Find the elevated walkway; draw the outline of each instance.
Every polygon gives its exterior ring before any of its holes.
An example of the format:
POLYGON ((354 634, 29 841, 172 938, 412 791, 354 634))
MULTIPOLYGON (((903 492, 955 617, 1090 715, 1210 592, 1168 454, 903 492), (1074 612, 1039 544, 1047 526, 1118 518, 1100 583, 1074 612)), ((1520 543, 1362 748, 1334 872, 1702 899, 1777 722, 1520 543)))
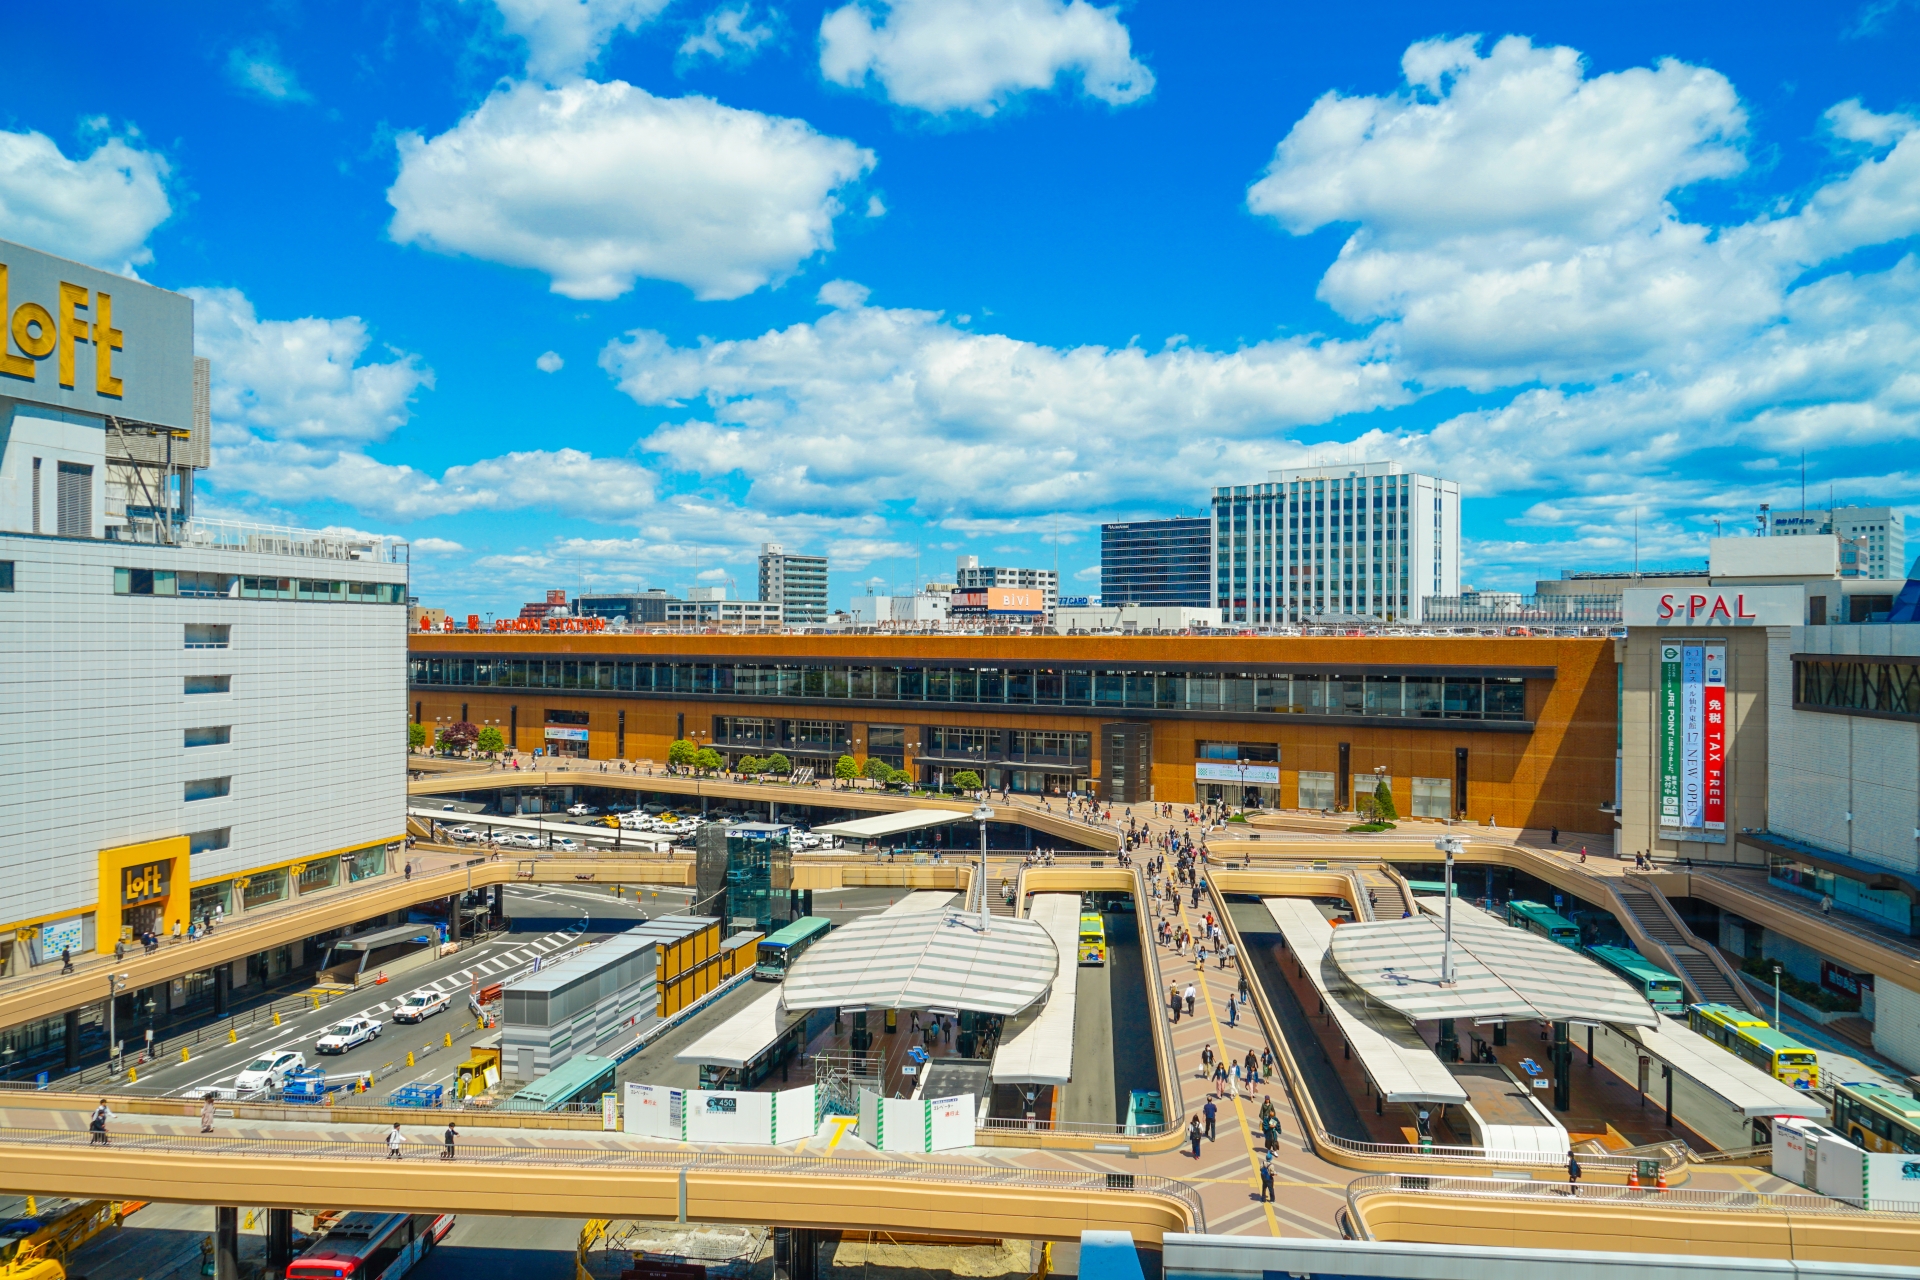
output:
POLYGON ((1684 924, 1656 885, 1623 876, 1616 881, 1596 880, 1615 898, 1615 913, 1641 950, 1666 959, 1666 967, 1682 979, 1691 1001, 1743 1007, 1756 1014, 1765 1015, 1744 983, 1740 982, 1715 946, 1698 938, 1684 924))

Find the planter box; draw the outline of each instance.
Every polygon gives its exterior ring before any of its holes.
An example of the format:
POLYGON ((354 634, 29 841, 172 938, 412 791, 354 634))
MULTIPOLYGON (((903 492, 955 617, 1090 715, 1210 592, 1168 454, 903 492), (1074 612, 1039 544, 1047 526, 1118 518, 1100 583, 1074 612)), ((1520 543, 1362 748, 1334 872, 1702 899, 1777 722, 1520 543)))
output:
MULTIPOLYGON (((1851 1017, 1861 1017, 1859 1009, 1852 1010, 1824 1011, 1795 997, 1783 989, 1780 994, 1781 1008, 1792 1010, 1806 1021, 1823 1026, 1851 1017)), ((1773 998, 1773 988, 1771 982, 1765 982, 1742 970, 1736 970, 1740 977, 1761 997, 1763 1005, 1769 1005, 1773 998)))

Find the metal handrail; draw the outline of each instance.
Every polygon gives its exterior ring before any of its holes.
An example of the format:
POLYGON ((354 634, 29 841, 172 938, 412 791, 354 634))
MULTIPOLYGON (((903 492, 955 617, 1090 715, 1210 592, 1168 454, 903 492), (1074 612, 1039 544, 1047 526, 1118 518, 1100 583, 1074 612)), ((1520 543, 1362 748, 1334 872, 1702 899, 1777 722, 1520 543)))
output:
MULTIPOLYGON (((1356 1155, 1406 1157, 1425 1159, 1495 1163, 1505 1166, 1565 1170, 1568 1162, 1566 1156, 1535 1151, 1467 1146, 1423 1146, 1358 1141, 1326 1133, 1322 1139, 1329 1145, 1356 1155)), ((1582 1168, 1599 1171, 1612 1170, 1624 1172, 1636 1170, 1643 1159, 1657 1159, 1661 1172, 1671 1172, 1689 1163, 1690 1149, 1686 1143, 1675 1141, 1640 1150, 1658 1151, 1658 1155, 1637 1156, 1614 1153, 1577 1155, 1582 1168)))
POLYGON ((1868 1209, 1849 1202, 1813 1194, 1779 1194, 1750 1191, 1655 1190, 1604 1184, 1581 1185, 1574 1194, 1565 1184, 1414 1174, 1378 1174, 1361 1177, 1347 1185, 1346 1210, 1351 1229, 1363 1239, 1373 1239, 1358 1211, 1359 1202, 1373 1195, 1392 1193, 1430 1194, 1487 1200, 1536 1201, 1546 1199, 1633 1205, 1638 1210, 1683 1209, 1759 1214, 1812 1214, 1860 1218, 1906 1218, 1920 1214, 1920 1202, 1868 1209))
POLYGON ((1161 1107, 1166 1129, 1177 1128, 1185 1111, 1184 1098, 1179 1095, 1179 1070, 1171 1023, 1162 1000, 1160 984, 1164 977, 1152 923, 1150 891, 1143 862, 1135 861, 1133 866, 1136 904, 1136 922, 1144 964, 1148 972, 1148 989, 1152 1022, 1155 1028, 1157 1065, 1162 1094, 1161 1107))
MULTIPOLYGON (((555 1142, 536 1147, 461 1141, 457 1156, 463 1164, 648 1170, 715 1173, 765 1173, 899 1181, 909 1180, 1019 1187, 1084 1193, 1131 1192, 1173 1200, 1185 1209, 1197 1233, 1206 1231, 1204 1207, 1196 1190, 1187 1182, 1159 1175, 1090 1173, 902 1157, 812 1156, 648 1149, 555 1142)), ((392 1157, 382 1137, 353 1141, 335 1139, 257 1138, 189 1133, 121 1133, 110 1134, 110 1149, 145 1153, 242 1155, 253 1157, 387 1161, 392 1157)), ((89 1148, 95 1136, 87 1130, 0 1128, 0 1143, 63 1148, 89 1148)), ((413 1160, 440 1160, 439 1149, 429 1142, 413 1143, 413 1160)), ((401 1147, 400 1159, 409 1159, 408 1147, 401 1147)))

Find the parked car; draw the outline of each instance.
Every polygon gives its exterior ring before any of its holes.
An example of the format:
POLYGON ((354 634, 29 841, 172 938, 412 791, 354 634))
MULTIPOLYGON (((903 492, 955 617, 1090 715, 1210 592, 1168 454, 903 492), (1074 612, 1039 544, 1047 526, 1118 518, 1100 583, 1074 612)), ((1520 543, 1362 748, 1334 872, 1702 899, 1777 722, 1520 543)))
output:
POLYGON ((476 842, 483 838, 482 834, 475 828, 463 825, 449 830, 446 835, 453 840, 463 842, 476 842))
POLYGON ((602 811, 597 807, 583 802, 574 804, 568 808, 567 813, 573 816, 593 816, 598 814, 602 811))
POLYGON ((237 1094, 253 1093, 265 1089, 283 1089, 287 1073, 305 1069, 304 1055, 297 1052, 283 1051, 259 1058, 238 1074, 233 1085, 237 1094))
POLYGON ((426 1018, 445 1011, 451 1006, 451 995, 428 988, 414 991, 403 998, 393 1015, 395 1021, 401 1023, 419 1023, 426 1018))
POLYGON ((574 853, 580 852, 584 847, 580 842, 566 836, 553 836, 548 843, 553 850, 574 853))
POLYGON ((525 832, 513 832, 503 837, 499 843, 511 848, 530 849, 540 849, 540 843, 537 837, 531 833, 525 832))
POLYGON ((324 1054, 340 1054, 377 1038, 383 1026, 379 1021, 361 1014, 342 1021, 318 1038, 315 1045, 317 1051, 324 1054))

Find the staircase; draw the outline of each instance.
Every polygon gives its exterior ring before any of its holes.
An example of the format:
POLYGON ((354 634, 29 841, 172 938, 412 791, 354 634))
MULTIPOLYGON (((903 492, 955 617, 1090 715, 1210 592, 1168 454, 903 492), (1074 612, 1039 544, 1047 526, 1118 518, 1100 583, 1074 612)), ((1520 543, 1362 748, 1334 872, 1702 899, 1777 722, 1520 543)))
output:
POLYGON ((1718 1003, 1758 1012, 1752 997, 1717 951, 1682 925, 1655 887, 1624 879, 1614 886, 1615 896, 1633 919, 1622 924, 1650 939, 1684 983, 1693 1002, 1718 1003))
POLYGON ((1014 918, 1018 912, 1022 864, 1019 860, 1008 859, 989 862, 986 886, 990 914, 995 917, 1014 918), (1008 903, 1000 885, 1003 880, 1015 888, 1015 901, 1008 903))
POLYGON ((1382 869, 1364 869, 1360 874, 1362 883, 1371 895, 1373 916, 1377 920, 1397 920, 1410 911, 1412 904, 1405 897, 1398 882, 1382 869))

